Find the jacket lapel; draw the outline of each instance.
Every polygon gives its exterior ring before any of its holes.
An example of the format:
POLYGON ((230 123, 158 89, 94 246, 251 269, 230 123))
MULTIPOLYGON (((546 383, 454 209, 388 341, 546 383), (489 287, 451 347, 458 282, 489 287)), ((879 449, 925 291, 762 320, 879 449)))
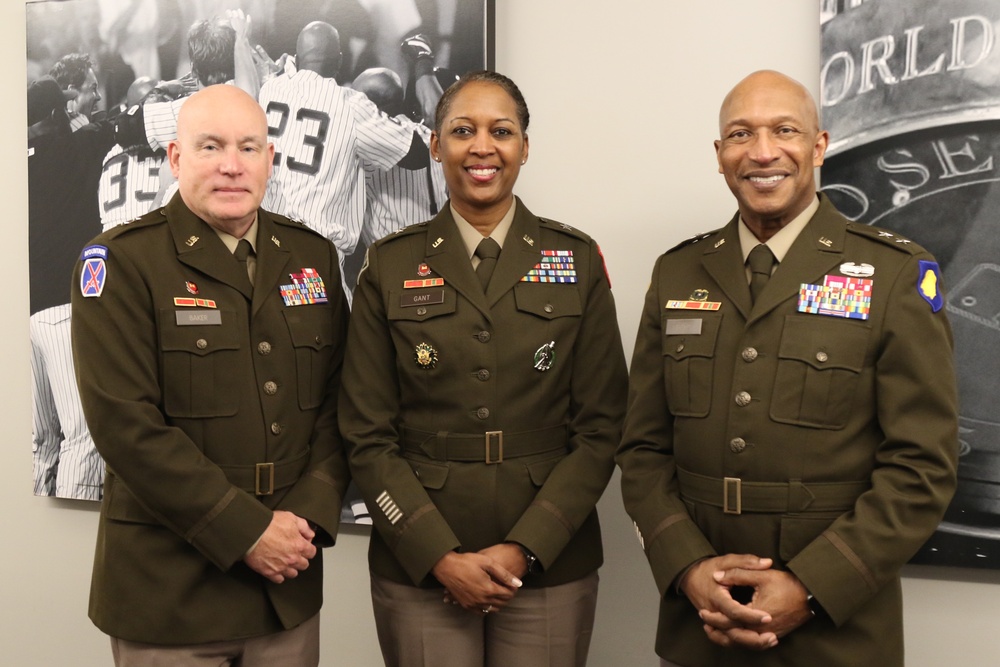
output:
MULTIPOLYGON (((705 245, 703 260, 703 266, 729 300, 733 303, 744 318, 749 319, 751 307, 750 293, 743 262, 738 230, 739 218, 738 213, 719 233, 698 242, 705 245)), ((709 300, 714 300, 710 293, 709 300)))
POLYGON ((751 322, 762 317, 789 298, 798 298, 802 283, 813 283, 819 281, 843 260, 846 237, 846 226, 843 219, 825 198, 821 198, 821 207, 798 236, 768 282, 752 312, 751 322))
POLYGON ((249 300, 253 291, 245 271, 228 250, 211 227, 188 209, 178 194, 166 206, 168 220, 179 261, 210 277, 239 291, 249 300))
MULTIPOLYGON (((281 237, 281 228, 273 222, 268 213, 262 209, 258 209, 258 226, 256 244, 257 259, 254 284, 253 314, 257 313, 269 293, 280 289, 281 276, 286 275, 288 263, 290 259, 290 251, 282 246, 281 237)), ((336 284, 326 284, 326 290, 341 289, 340 282, 336 284)), ((324 280, 329 281, 331 276, 323 276, 324 280)), ((292 282, 290 276, 285 283, 292 282)), ((296 270, 307 267, 295 267, 296 270)))
POLYGON ((540 262, 541 256, 539 225, 538 219, 517 199, 515 216, 507 235, 495 269, 486 293, 487 304, 491 308, 526 275, 528 271, 540 262))
POLYGON ((489 318, 490 314, 485 295, 472 268, 470 259, 448 205, 443 210, 428 223, 429 227, 426 237, 424 255, 430 268, 439 275, 458 292, 489 318))

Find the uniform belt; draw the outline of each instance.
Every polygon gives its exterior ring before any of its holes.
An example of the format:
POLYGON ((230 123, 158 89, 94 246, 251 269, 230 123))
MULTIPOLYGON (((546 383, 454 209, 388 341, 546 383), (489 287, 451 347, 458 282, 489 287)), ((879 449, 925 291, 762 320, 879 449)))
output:
POLYGON ((468 434, 445 432, 430 432, 401 427, 401 442, 404 450, 420 453, 433 459, 442 461, 473 462, 479 461, 489 464, 502 463, 504 459, 567 450, 567 426, 560 425, 539 430, 514 433, 507 433, 503 431, 491 431, 475 434, 468 434))
POLYGON ((309 451, 293 459, 244 465, 220 465, 230 483, 247 492, 260 496, 272 495, 275 491, 292 485, 298 481, 309 460, 309 451))
POLYGON ((697 474, 678 468, 678 479, 681 495, 684 499, 722 508, 726 514, 740 514, 744 512, 773 512, 778 513, 795 512, 846 511, 851 509, 860 495, 872 487, 870 481, 803 484, 800 479, 787 482, 752 482, 733 477, 717 478, 697 474))

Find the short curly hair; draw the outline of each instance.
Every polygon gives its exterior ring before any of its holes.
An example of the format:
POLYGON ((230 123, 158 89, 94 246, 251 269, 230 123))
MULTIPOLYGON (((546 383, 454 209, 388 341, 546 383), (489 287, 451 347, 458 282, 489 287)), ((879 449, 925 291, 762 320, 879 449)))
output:
POLYGON ((56 81, 61 89, 65 90, 72 86, 79 88, 83 86, 89 72, 93 66, 90 55, 85 53, 72 53, 62 57, 54 64, 49 73, 56 81))

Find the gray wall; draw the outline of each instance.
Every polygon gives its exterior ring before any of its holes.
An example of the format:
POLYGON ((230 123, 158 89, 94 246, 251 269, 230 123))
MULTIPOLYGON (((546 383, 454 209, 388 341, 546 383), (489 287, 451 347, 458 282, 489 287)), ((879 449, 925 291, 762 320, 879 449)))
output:
MULTIPOLYGON (((629 355, 654 256, 686 237, 721 225, 736 208, 717 169, 713 151, 718 105, 726 91, 747 72, 761 68, 781 69, 816 89, 818 65, 818 0, 616 1, 498 0, 497 67, 520 84, 532 110, 531 156, 516 190, 536 213, 560 219, 592 233, 602 243, 618 304, 620 322, 629 355)), ((7 444, 0 452, 0 502, 6 510, 5 533, 0 553, 0 589, 4 605, 0 634, 4 664, 26 667, 60 665, 83 667, 111 664, 107 640, 86 618, 88 584, 97 514, 89 504, 32 497, 30 478, 30 404, 27 324, 26 175, 24 156, 24 6, 9 0, 0 4, 0 49, 13 145, 11 158, 0 169, 0 191, 7 206, 0 283, 7 286, 0 363, 0 423, 6 424, 7 444)), ((905 580, 908 664, 914 667, 996 664, 1000 646, 996 619, 1000 614, 1000 573, 908 567, 905 580)), ((607 550, 591 663, 595 667, 656 666, 652 648, 657 606, 652 580, 622 506, 616 476, 601 503, 607 550)), ((381 665, 368 600, 364 529, 346 529, 337 547, 327 552, 326 603, 322 617, 324 665, 381 665)))

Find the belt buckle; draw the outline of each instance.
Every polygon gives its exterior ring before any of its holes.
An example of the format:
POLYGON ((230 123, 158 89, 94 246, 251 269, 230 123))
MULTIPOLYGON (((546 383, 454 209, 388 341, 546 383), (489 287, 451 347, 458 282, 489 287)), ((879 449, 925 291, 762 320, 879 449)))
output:
POLYGON ((485 464, 495 464, 503 462, 503 431, 487 431, 485 434, 485 464), (496 441, 498 444, 498 455, 495 459, 491 459, 491 446, 494 436, 496 437, 496 441))
POLYGON ((738 515, 742 513, 742 482, 741 478, 725 477, 723 489, 723 510, 725 514, 733 514, 738 515), (735 498, 735 502, 730 502, 733 495, 735 498))
POLYGON ((274 491, 274 463, 257 463, 255 466, 255 495, 260 496, 265 496, 272 495, 274 491), (266 484, 266 490, 262 482, 262 473, 266 484))

